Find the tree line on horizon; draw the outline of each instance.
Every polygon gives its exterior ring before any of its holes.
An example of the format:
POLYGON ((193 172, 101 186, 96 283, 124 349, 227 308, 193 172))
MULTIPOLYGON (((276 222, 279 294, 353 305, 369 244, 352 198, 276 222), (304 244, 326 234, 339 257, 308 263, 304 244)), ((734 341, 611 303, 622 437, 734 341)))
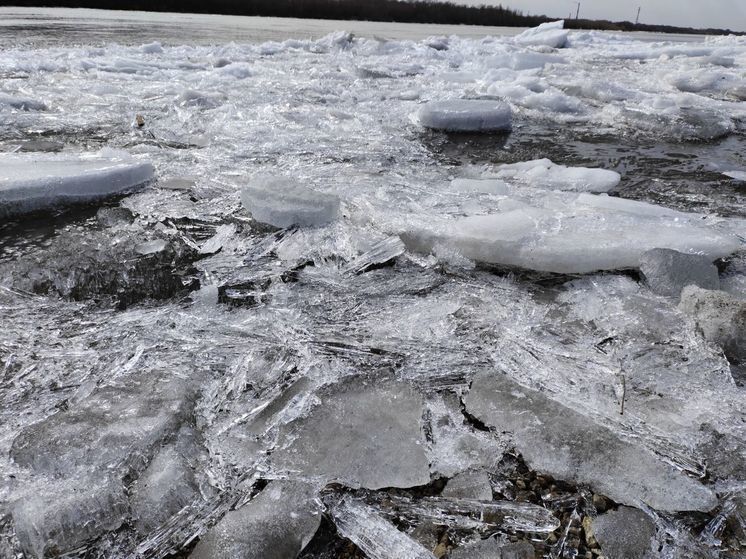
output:
MULTIPOLYGON (((453 24, 517 27, 531 27, 553 19, 545 16, 526 15, 519 11, 501 6, 473 6, 461 5, 446 1, 406 0, 212 0, 208 2, 201 0, 0 0, 0 4, 25 7, 64 7, 192 13, 204 13, 234 15, 307 18, 339 20, 363 20, 389 22, 453 24)), ((675 33, 728 34, 730 30, 714 29, 699 29, 661 25, 636 24, 628 21, 614 22, 603 20, 570 19, 565 21, 568 29, 592 29, 618 31, 641 31, 675 33)))

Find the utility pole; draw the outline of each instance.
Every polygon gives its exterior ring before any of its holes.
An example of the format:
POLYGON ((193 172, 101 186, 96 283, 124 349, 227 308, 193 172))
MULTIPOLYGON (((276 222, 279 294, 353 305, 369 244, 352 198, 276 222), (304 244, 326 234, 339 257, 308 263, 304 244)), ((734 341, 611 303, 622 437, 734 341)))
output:
POLYGON ((580 2, 576 2, 577 6, 577 9, 575 19, 577 20, 579 18, 579 14, 580 6, 581 6, 580 2))
POLYGON ((635 24, 637 25, 639 23, 639 19, 640 15, 641 7, 638 7, 638 9, 635 24))

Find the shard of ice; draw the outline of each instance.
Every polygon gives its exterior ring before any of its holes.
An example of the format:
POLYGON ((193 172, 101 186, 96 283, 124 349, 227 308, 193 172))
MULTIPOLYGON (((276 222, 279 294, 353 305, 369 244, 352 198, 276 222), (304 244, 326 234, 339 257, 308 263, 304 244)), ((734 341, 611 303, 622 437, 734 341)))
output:
POLYGON ((459 99, 455 100, 429 102, 421 107, 417 114, 417 118, 421 125, 427 128, 451 132, 479 132, 483 133, 507 131, 511 129, 511 111, 510 106, 500 101, 484 100, 459 99))
POLYGON ((330 507, 331 515, 339 533, 350 540, 371 559, 433 559, 436 557, 421 545, 399 530, 392 524, 376 512, 374 508, 362 502, 349 498, 345 498, 330 507))
POLYGON ((144 186, 154 179, 154 169, 151 162, 133 159, 125 153, 105 150, 98 153, 78 155, 58 154, 47 154, 43 156, 22 154, 0 154, 0 214, 5 216, 49 209, 62 205, 89 202, 134 191, 144 186))
POLYGON ((511 433, 517 448, 532 468, 558 478, 588 485, 618 502, 633 505, 644 503, 655 509, 666 511, 709 511, 717 504, 717 498, 712 490, 674 468, 647 449, 631 441, 623 440, 610 430, 597 424, 591 419, 550 399, 539 392, 525 388, 498 372, 487 372, 477 376, 465 400, 467 410, 495 429, 511 433))
POLYGON ((241 190, 241 200, 252 216, 257 222, 280 228, 287 228, 292 226, 313 227, 323 225, 336 219, 339 210, 340 200, 337 196, 323 193, 303 186, 290 179, 281 177, 257 177, 241 190))

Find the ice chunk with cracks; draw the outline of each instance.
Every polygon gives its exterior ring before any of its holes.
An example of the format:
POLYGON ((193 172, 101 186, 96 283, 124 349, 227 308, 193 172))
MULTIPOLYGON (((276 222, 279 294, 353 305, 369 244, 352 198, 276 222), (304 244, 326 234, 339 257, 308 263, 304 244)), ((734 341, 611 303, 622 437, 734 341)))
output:
POLYGON ((279 472, 287 471, 327 482, 336 481, 349 486, 376 489, 387 487, 413 487, 430 483, 429 466, 422 430, 423 401, 421 396, 405 383, 381 380, 368 381, 364 378, 347 379, 316 394, 320 402, 308 415, 282 427, 279 448, 271 455, 272 467, 279 472))
POLYGON ((346 497, 330 507, 331 516, 340 534, 350 540, 371 559, 435 559, 434 555, 417 542, 399 530, 387 520, 378 514, 374 508, 358 500, 346 497))
POLYGON ((291 559, 297 556, 309 542, 318 528, 321 518, 320 503, 316 501, 317 490, 314 485, 305 482, 277 480, 272 482, 246 505, 228 513, 201 539, 189 557, 193 559, 291 559))
POLYGON ((536 195, 531 204, 517 197, 519 208, 488 215, 474 216, 414 226, 403 233, 402 238, 410 250, 429 252, 442 248, 455 250, 467 258, 487 263, 555 273, 585 273, 601 270, 637 268, 641 254, 654 248, 669 248, 682 252, 703 254, 712 260, 729 255, 744 246, 737 234, 711 227, 699 214, 688 214, 641 202, 588 194, 545 193, 536 195))
POLYGON ((38 483, 30 493, 14 503, 11 510, 17 537, 25 554, 30 557, 56 556, 75 549, 106 532, 119 528, 124 522, 128 513, 128 503, 121 480, 103 473, 98 477, 85 477, 62 481, 57 480, 38 483))
POLYGON ((467 410, 493 428, 511 433, 517 448, 532 468, 561 479, 589 485, 599 492, 621 503, 632 505, 644 503, 656 509, 666 511, 708 511, 715 507, 717 500, 712 490, 682 473, 643 447, 632 441, 624 440, 607 428, 597 424, 591 419, 549 398, 537 391, 528 389, 496 371, 477 375, 465 400, 467 410))
POLYGON ((146 375, 123 377, 119 383, 101 387, 68 409, 24 429, 14 440, 11 455, 17 464, 57 476, 67 476, 79 469, 101 472, 123 470, 146 463, 153 448, 167 436, 173 433, 185 421, 193 400, 193 389, 185 379, 162 373, 151 373, 146 375))
POLYGON ((497 177, 503 179, 541 189, 599 193, 608 192, 617 186, 621 179, 620 174, 614 171, 603 169, 579 167, 569 167, 562 165, 558 165, 547 159, 541 159, 530 161, 502 165, 497 168, 497 177))
POLYGON ((511 129, 511 111, 510 106, 503 102, 494 100, 466 99, 456 99, 458 100, 436 101, 430 102, 422 106, 416 115, 421 125, 427 128, 449 132, 503 132, 511 129))
POLYGON ((326 224, 336 219, 339 210, 340 200, 336 195, 326 194, 303 186, 288 178, 280 177, 255 177, 241 192, 242 203, 246 207, 257 222, 279 228, 288 228, 292 226, 312 227, 326 224))
POLYGON ((142 188, 154 179, 154 169, 151 162, 133 159, 127 153, 104 150, 98 153, 78 155, 61 154, 53 155, 0 154, 0 217, 50 209, 62 205, 92 202, 112 196, 124 194, 142 188))

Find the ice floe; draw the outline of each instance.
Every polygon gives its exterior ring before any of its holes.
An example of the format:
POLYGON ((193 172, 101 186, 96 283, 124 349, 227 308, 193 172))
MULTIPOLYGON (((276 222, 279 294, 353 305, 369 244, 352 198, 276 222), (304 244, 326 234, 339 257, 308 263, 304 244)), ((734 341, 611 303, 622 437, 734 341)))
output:
POLYGON ((638 268, 641 254, 655 248, 669 248, 682 252, 703 254, 712 260, 726 256, 740 249, 744 245, 737 234, 707 226, 700 215, 678 212, 650 204, 599 195, 585 194, 560 196, 549 193, 537 196, 530 204, 517 199, 505 212, 466 217, 418 226, 403 232, 403 240, 411 249, 429 252, 443 247, 456 250, 468 258, 487 263, 555 273, 585 273, 601 270, 638 268))
POLYGON ((154 168, 150 162, 135 159, 122 152, 104 151, 97 153, 78 155, 50 155, 0 154, 0 215, 10 215, 50 209, 63 205, 79 203, 88 203, 108 197, 128 193, 143 187, 154 179, 154 168))
POLYGON ((336 219, 339 210, 340 200, 337 196, 323 193, 303 186, 290 179, 282 177, 257 177, 241 190, 241 200, 254 219, 258 222, 276 227, 285 228, 295 225, 310 227, 323 225, 336 219))
POLYGON ((511 126, 511 111, 509 106, 499 101, 462 99, 427 103, 420 108, 417 114, 417 118, 420 124, 427 128, 452 132, 496 132, 510 130, 511 126))

